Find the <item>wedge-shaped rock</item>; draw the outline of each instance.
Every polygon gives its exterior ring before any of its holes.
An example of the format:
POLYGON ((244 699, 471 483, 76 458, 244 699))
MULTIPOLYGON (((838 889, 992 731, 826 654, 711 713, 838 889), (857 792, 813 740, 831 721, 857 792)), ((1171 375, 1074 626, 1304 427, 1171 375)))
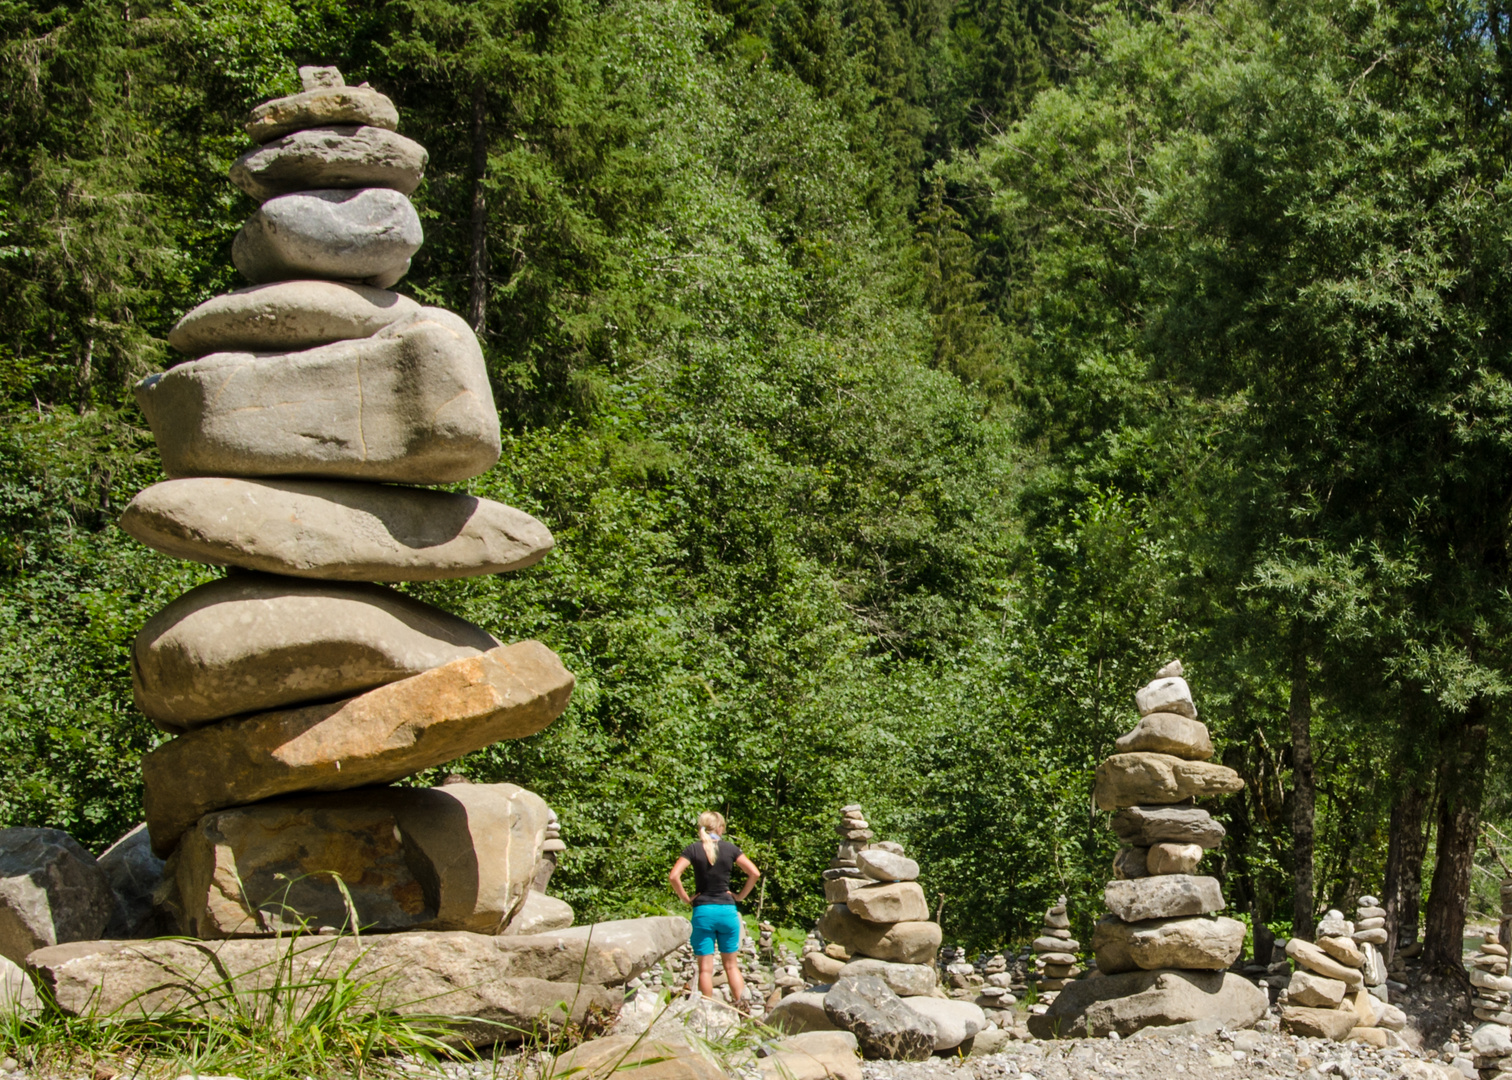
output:
POLYGON ((1123 843, 1140 847, 1148 847, 1161 842, 1192 843, 1209 850, 1219 847, 1225 835, 1224 827, 1205 809, 1188 806, 1131 806, 1118 811, 1110 821, 1114 832, 1123 843))
POLYGON ((500 455, 499 421, 481 352, 473 333, 459 317, 440 309, 424 308, 413 317, 394 323, 368 338, 283 354, 217 353, 147 378, 136 385, 136 397, 152 429, 169 476, 297 476, 433 484, 464 480, 490 469, 500 455))
POLYGON ((1264 1016, 1269 1005, 1265 991, 1235 972, 1162 970, 1132 972, 1068 983, 1043 1015, 1028 1017, 1029 1032, 1038 1038, 1106 1037, 1112 1031, 1124 1036, 1146 1027, 1162 1027, 1207 1019, 1232 1032, 1250 1027, 1264 1016))
POLYGON ((33 949, 99 936, 113 913, 115 902, 107 877, 91 854, 63 830, 47 828, 19 827, 0 830, 0 955, 20 964, 33 949))
POLYGON ((1245 934, 1244 923, 1223 916, 1215 919, 1190 917, 1157 920, 1138 923, 1125 923, 1117 919, 1104 919, 1099 922, 1093 940, 1099 970, 1109 975, 1123 970, 1172 968, 1222 971, 1230 966, 1242 950, 1245 934))
POLYGON ((941 929, 938 923, 919 921, 903 922, 887 925, 869 922, 850 912, 846 906, 837 904, 829 907, 817 926, 820 934, 827 941, 842 945, 854 958, 863 956, 905 964, 932 963, 942 939, 941 929))
POLYGON ((1243 788, 1243 781, 1233 769, 1208 762, 1192 761, 1164 754, 1140 752, 1116 754, 1104 760, 1096 770, 1095 798, 1099 809, 1112 810, 1147 804, 1176 803, 1192 797, 1203 797, 1233 793, 1243 788))
POLYGON ((1362 973, 1358 969, 1340 964, 1317 946, 1300 938, 1289 939, 1285 948, 1286 954, 1296 962, 1316 974, 1342 982, 1350 990, 1358 990, 1364 986, 1362 973))
POLYGON ((928 920, 930 912, 922 888, 916 881, 872 884, 852 892, 846 903, 850 912, 872 923, 890 923, 928 920))
POLYGON ((1201 722, 1176 713, 1156 712, 1144 716, 1133 730, 1117 739, 1115 745, 1118 752, 1156 752, 1194 760, 1207 760, 1212 756, 1213 748, 1206 725, 1201 722))
POLYGON ((523 569, 541 560, 555 544, 547 527, 527 513, 503 504, 465 494, 373 484, 290 480, 270 481, 204 477, 165 481, 137 493, 121 516, 120 526, 137 540, 167 554, 213 565, 229 565, 288 576, 348 581, 413 581, 475 576, 523 569))
POLYGON ((212 298, 187 313, 168 334, 168 342, 180 352, 197 357, 216 352, 272 352, 307 349, 339 341, 369 337, 390 324, 416 316, 422 308, 416 301, 389 290, 326 280, 295 280, 252 286, 212 298))
POLYGON ((1337 1007, 1344 999, 1346 988, 1343 982, 1304 971, 1293 971, 1287 990, 1288 1003, 1299 1007, 1332 1009, 1337 1007))
POLYGON ((1206 914, 1220 910, 1226 905, 1216 878, 1185 875, 1163 875, 1133 880, 1109 882, 1105 888, 1105 900, 1110 912, 1125 922, 1140 922, 1153 919, 1165 919, 1206 914))
POLYGON ((295 131, 331 125, 367 125, 390 130, 397 129, 398 111, 388 97, 364 85, 356 87, 340 86, 324 86, 263 103, 252 110, 246 124, 247 134, 257 143, 265 143, 295 131))
POLYGON ((416 210, 405 195, 387 188, 365 188, 352 190, 328 189, 296 192, 271 198, 245 222, 232 244, 232 260, 237 269, 253 284, 304 278, 327 278, 352 281, 386 289, 398 282, 408 270, 411 257, 423 243, 423 230, 416 210))
POLYGON ((524 641, 451 663, 345 700, 232 720, 191 731, 152 750, 143 758, 144 804, 154 850, 163 856, 173 850, 183 832, 211 811, 299 792, 342 790, 391 782, 499 741, 532 735, 550 724, 567 706, 574 679, 551 650, 537 641, 524 641))
POLYGON ((1163 842, 1152 845, 1148 850, 1147 859, 1147 869, 1151 875, 1189 874, 1195 871, 1203 855, 1203 850, 1199 845, 1163 842))
POLYGON ((1282 1029, 1293 1035, 1342 1041, 1349 1035, 1356 1022, 1356 1015, 1353 1010, 1327 1009, 1289 1006, 1282 1009, 1281 1018, 1282 1029))
POLYGON ((461 658, 477 656, 500 645, 492 635, 458 617, 380 585, 302 581, 262 574, 238 574, 191 589, 150 619, 137 636, 133 650, 133 690, 136 706, 164 730, 179 732, 232 715, 345 696, 403 679, 461 658))
POLYGON ((260 202, 282 194, 305 190, 379 187, 392 189, 408 195, 419 186, 429 156, 418 142, 381 127, 346 125, 307 129, 285 135, 243 154, 232 165, 228 176, 242 191, 260 202))
POLYGON ((187 934, 203 939, 295 933, 303 927, 388 931, 427 929, 498 934, 526 901, 551 810, 537 795, 511 784, 457 784, 434 788, 384 788, 282 799, 208 814, 185 834, 176 857, 176 878, 187 934), (347 899, 356 915, 356 927, 350 926, 347 899))
POLYGON ((171 891, 166 884, 166 864, 153 853, 145 824, 139 824, 116 842, 99 857, 98 865, 105 874, 115 898, 115 908, 103 932, 103 937, 126 939, 154 937, 177 933, 177 921, 165 904, 171 891))

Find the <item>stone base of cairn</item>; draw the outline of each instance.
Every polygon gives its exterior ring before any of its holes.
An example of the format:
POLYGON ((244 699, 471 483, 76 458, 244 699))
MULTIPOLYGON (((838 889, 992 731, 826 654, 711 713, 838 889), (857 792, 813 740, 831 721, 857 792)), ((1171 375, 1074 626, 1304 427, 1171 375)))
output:
POLYGON ((1217 846, 1225 832, 1194 799, 1239 791, 1244 783, 1233 770, 1210 762, 1213 750, 1206 726, 1200 722, 1179 661, 1174 661, 1134 695, 1141 719, 1135 729, 1116 740, 1117 752, 1097 769, 1095 796, 1098 809, 1115 811, 1111 826, 1124 845, 1113 859, 1115 878, 1104 891, 1111 914, 1098 923, 1092 942, 1101 978, 1068 982, 1044 1014, 1030 1018, 1030 1031, 1041 1038, 1120 1033, 1200 1019, 1216 1019, 1232 1030, 1252 1026, 1269 1007, 1266 992, 1229 969, 1242 949, 1246 927, 1236 920, 1211 915, 1226 906, 1217 879, 1193 874, 1205 851, 1217 846))
POLYGON ((1046 911, 1040 936, 1033 941, 1031 948, 1035 955, 1036 967, 1031 976, 1032 984, 1036 987, 1039 1003, 1048 1006, 1060 990, 1080 973, 1076 956, 1081 944, 1072 939, 1065 895, 1046 911))
POLYGON ((1360 923, 1347 921, 1339 910, 1330 910, 1319 923, 1315 944, 1296 937, 1285 943, 1286 954, 1298 965, 1283 995, 1282 1028, 1293 1034, 1342 1040, 1349 1039, 1384 1046, 1391 1041, 1390 1033, 1405 1027, 1405 1014, 1386 1002, 1385 964, 1376 946, 1385 943, 1384 913, 1374 896, 1360 898, 1360 923))
MULTIPOLYGON (((575 681, 552 651, 535 640, 503 645, 484 629, 390 588, 391 583, 488 575, 532 566, 554 546, 549 529, 526 513, 492 501, 416 485, 452 484, 485 473, 500 457, 499 421, 480 344, 461 317, 392 292, 422 242, 421 222, 407 195, 421 182, 427 152, 400 134, 393 102, 368 86, 347 87, 335 68, 300 68, 303 92, 256 107, 245 128, 257 145, 231 166, 231 180, 260 204, 236 237, 231 257, 251 286, 210 300, 185 315, 168 339, 187 359, 134 388, 170 479, 136 494, 120 520, 127 534, 171 556, 229 568, 227 576, 195 588, 150 618, 133 645, 135 704, 171 738, 142 760, 148 855, 161 859, 159 898, 183 935, 234 940, 237 956, 254 948, 243 940, 360 930, 516 935, 565 930, 573 910, 545 892, 563 845, 554 813, 538 795, 511 784, 450 783, 433 789, 386 786, 491 744, 538 733, 565 710, 575 681)), ((617 995, 575 994, 569 985, 555 999, 603 1005, 617 995)), ((34 969, 58 974, 60 957, 42 957, 34 969)), ((506 1010, 509 1021, 530 1028, 536 1017, 506 1010)))

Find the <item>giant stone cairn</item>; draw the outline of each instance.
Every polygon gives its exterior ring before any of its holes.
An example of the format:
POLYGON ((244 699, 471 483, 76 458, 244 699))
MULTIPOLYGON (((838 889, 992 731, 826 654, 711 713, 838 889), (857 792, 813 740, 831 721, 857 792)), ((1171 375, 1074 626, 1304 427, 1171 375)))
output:
POLYGON ((399 115, 389 99, 366 85, 348 88, 335 68, 301 68, 304 92, 253 109, 246 129, 257 145, 231 166, 231 180, 261 204, 236 236, 232 260, 252 286, 210 300, 187 314, 168 337, 190 359, 136 385, 169 479, 137 494, 120 522, 135 539, 173 556, 231 568, 226 577, 190 590, 147 621, 134 644, 134 700, 156 725, 176 736, 143 758, 147 823, 154 852, 168 859, 181 926, 201 938, 246 937, 347 926, 346 888, 362 929, 515 933, 571 924, 570 908, 531 892, 555 820, 539 796, 510 784, 406 788, 383 786, 496 742, 538 733, 565 709, 575 681, 554 653, 535 640, 503 645, 480 627, 389 588, 388 583, 476 576, 529 567, 551 550, 551 533, 529 514, 488 500, 418 487, 463 481, 487 471, 500 456, 499 422, 479 344, 463 319, 392 292, 422 241, 421 223, 407 196, 419 184, 428 155, 420 145, 396 132, 399 115))

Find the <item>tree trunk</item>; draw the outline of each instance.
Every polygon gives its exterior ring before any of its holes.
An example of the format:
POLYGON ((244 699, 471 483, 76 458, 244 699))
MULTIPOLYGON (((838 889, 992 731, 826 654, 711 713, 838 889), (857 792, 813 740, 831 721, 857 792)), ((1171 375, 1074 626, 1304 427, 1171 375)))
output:
POLYGON ((1415 782, 1410 784, 1397 795, 1390 813, 1389 840, 1382 899, 1386 914, 1387 941, 1382 951, 1389 962, 1398 947, 1414 942, 1417 937, 1421 896, 1421 873, 1426 844, 1424 821, 1428 800, 1427 791, 1415 782))
POLYGON ((1473 702, 1463 721, 1450 732, 1441 765, 1437 813, 1437 854, 1426 911, 1423 956, 1426 970, 1455 974, 1463 981, 1465 973, 1462 961, 1464 928, 1484 785, 1484 758, 1488 735, 1483 706, 1479 699, 1473 702))
POLYGON ((1291 735, 1293 799, 1292 812, 1294 890, 1292 935, 1311 940, 1315 929, 1314 874, 1314 827, 1316 794, 1311 739, 1312 713, 1306 651, 1299 639, 1293 654, 1292 681, 1288 714, 1291 735))
POLYGON ((470 226, 469 293, 468 320, 475 333, 481 335, 484 331, 487 316, 488 286, 487 215, 485 183, 488 159, 488 144, 486 118, 486 87, 481 77, 475 84, 472 102, 472 193, 470 226))

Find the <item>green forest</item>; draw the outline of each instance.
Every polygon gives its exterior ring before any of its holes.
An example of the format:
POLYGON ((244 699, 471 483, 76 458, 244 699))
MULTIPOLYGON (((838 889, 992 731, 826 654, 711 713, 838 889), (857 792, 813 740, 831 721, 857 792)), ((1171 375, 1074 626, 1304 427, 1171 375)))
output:
POLYGON ((535 789, 558 811, 568 849, 554 885, 583 918, 672 910, 664 874, 704 809, 719 809, 765 876, 762 917, 801 930, 819 915, 838 806, 858 801, 877 832, 915 855, 949 941, 984 949, 1027 939, 1061 892, 1081 933, 1098 918, 1116 840, 1092 805, 1093 769, 1137 718, 1132 692, 1179 656, 1222 760, 1247 786, 1214 807, 1230 834, 1215 863, 1232 913, 1273 934, 1306 933, 1323 910, 1374 892, 1403 940, 1421 935, 1430 961, 1458 960, 1467 912, 1495 911, 1497 826, 1512 818, 1512 593, 1512 5, 1502 0, 308 0, 0 0, 0 824, 63 827, 97 853, 141 819, 140 754, 164 738, 132 705, 129 649, 147 616, 219 571, 149 551, 115 526, 124 503, 162 473, 131 383, 172 363, 164 335, 196 303, 238 286, 230 243, 254 204, 226 181, 251 105, 298 89, 297 65, 332 64, 390 96, 431 161, 416 198, 427 240, 401 290, 477 325, 504 427, 501 463, 465 489, 527 510, 553 529, 557 550, 520 573, 404 587, 510 640, 542 639, 578 677, 570 709, 539 737, 495 745, 449 768, 535 789))

